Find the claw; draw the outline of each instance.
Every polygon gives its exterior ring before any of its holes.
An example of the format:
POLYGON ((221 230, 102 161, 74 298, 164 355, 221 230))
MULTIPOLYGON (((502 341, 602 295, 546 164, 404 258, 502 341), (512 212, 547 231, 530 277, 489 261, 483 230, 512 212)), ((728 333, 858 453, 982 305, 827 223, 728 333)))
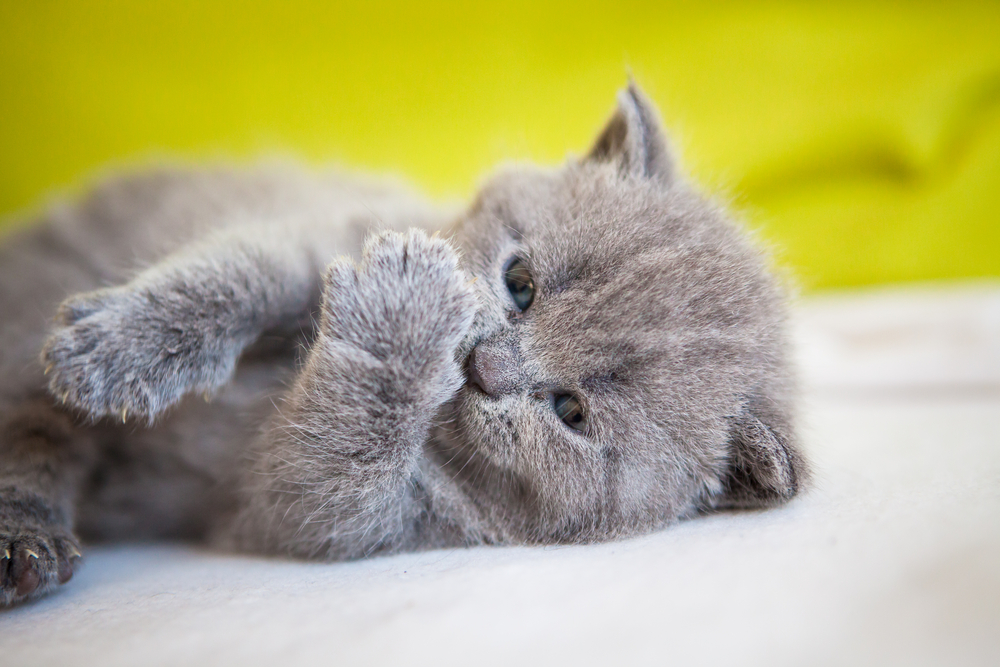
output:
POLYGON ((440 230, 436 230, 431 234, 431 238, 438 238, 440 234, 440 230))
POLYGON ((206 403, 210 403, 212 399, 212 397, 209 392, 205 391, 202 395, 203 398, 206 403))
POLYGON ((127 408, 123 408, 121 414, 122 422, 126 424, 127 418, 127 408))
POLYGON ((25 551, 28 556, 37 560, 39 559, 39 557, 37 553, 29 549, 25 549, 25 551))
POLYGON ((82 557, 82 555, 78 549, 75 546, 71 545, 69 547, 71 557, 82 557))
POLYGON ((54 367, 54 364, 50 364, 44 369, 43 373, 44 375, 48 375, 54 367))
POLYGON ((11 556, 11 554, 9 548, 5 548, 4 553, 3 559, 10 560, 11 556))
POLYGON ((471 285, 475 284, 478 280, 478 276, 474 276, 467 284, 471 286, 471 285))

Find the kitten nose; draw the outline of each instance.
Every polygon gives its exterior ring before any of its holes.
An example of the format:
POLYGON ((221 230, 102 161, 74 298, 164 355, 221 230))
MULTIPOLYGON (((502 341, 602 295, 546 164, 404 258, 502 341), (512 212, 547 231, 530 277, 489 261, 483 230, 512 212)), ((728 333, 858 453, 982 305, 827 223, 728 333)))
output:
POLYGON ((494 397, 514 392, 518 385, 518 375, 519 363, 518 356, 512 347, 497 345, 480 345, 473 349, 468 361, 468 379, 469 383, 476 386, 489 396, 494 397))

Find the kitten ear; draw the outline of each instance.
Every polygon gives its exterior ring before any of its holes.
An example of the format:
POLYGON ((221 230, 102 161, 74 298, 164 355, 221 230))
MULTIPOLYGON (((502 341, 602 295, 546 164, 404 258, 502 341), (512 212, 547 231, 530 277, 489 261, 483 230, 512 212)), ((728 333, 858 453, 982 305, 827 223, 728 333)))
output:
POLYGON ((797 493, 806 473, 804 462, 787 441, 748 411, 736 419, 731 434, 732 457, 729 470, 723 481, 724 489, 712 504, 720 508, 752 508, 778 504, 789 500, 797 493))
POLYGON ((659 180, 666 182, 672 180, 674 173, 673 159, 655 108, 634 82, 630 82, 627 88, 619 92, 617 109, 588 154, 587 159, 605 162, 616 162, 623 174, 659 180))

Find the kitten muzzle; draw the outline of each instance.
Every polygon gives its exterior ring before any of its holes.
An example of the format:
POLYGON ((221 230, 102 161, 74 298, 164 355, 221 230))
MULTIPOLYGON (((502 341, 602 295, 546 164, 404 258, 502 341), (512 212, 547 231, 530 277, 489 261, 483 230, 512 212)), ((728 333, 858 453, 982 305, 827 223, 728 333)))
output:
POLYGON ((520 385, 521 369, 520 356, 512 346, 501 344, 482 343, 472 350, 467 362, 468 382, 493 399, 516 391, 520 385))

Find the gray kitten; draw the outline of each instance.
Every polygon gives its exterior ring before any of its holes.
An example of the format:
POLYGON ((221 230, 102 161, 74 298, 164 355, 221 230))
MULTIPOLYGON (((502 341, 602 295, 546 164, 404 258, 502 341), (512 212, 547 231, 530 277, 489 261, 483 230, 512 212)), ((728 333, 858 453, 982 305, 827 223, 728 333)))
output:
POLYGON ((767 506, 793 497, 807 473, 790 424, 791 399, 782 294, 766 269, 767 260, 725 216, 678 176, 653 107, 633 85, 619 95, 617 111, 587 157, 556 170, 517 168, 493 178, 457 222, 398 189, 278 170, 153 173, 109 182, 79 205, 54 210, 27 231, 7 236, 0 255, 0 605, 37 597, 70 579, 81 558, 78 539, 199 538, 229 548, 330 560, 457 545, 583 543, 645 533, 709 508, 767 506))

